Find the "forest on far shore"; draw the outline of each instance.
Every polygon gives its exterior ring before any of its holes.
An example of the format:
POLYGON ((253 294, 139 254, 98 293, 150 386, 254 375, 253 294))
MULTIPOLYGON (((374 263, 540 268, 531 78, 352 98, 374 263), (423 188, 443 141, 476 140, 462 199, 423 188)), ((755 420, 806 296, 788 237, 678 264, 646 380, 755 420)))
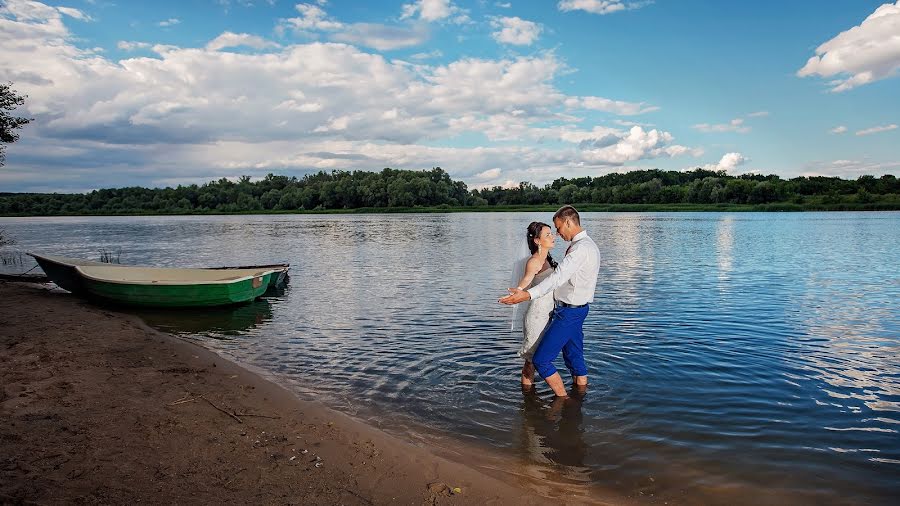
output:
POLYGON ((587 210, 900 210, 900 183, 894 175, 874 176, 864 175, 855 180, 820 176, 783 179, 776 175, 745 174, 733 177, 725 172, 700 169, 688 171, 641 170, 593 177, 561 178, 541 187, 525 181, 514 187, 495 187, 469 190, 464 182, 453 180, 447 172, 439 167, 421 171, 386 168, 379 172, 363 171, 323 171, 298 177, 270 174, 255 182, 245 175, 234 181, 224 178, 203 184, 163 188, 126 187, 72 194, 0 193, 0 216, 254 213, 286 212, 385 211, 505 210, 573 204, 587 210))

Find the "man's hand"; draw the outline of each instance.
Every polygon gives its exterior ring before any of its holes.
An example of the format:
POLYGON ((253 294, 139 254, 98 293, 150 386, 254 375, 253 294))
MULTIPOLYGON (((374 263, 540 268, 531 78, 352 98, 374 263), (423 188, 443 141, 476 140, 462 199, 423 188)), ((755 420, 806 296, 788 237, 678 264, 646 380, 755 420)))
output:
POLYGON ((510 295, 504 297, 498 300, 500 303, 510 305, 517 304, 525 301, 530 300, 530 295, 527 291, 516 288, 509 288, 510 295))

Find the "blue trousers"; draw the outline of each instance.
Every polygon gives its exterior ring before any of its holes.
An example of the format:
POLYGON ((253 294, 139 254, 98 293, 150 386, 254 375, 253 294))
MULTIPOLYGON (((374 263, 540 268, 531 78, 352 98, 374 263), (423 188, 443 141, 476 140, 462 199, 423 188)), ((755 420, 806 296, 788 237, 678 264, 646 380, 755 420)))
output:
POLYGON ((532 361, 541 377, 546 378, 558 372, 553 362, 562 350, 565 363, 572 376, 587 376, 587 370, 583 354, 583 323, 588 313, 589 305, 579 308, 557 307, 553 310, 550 320, 542 338, 533 355, 532 361))

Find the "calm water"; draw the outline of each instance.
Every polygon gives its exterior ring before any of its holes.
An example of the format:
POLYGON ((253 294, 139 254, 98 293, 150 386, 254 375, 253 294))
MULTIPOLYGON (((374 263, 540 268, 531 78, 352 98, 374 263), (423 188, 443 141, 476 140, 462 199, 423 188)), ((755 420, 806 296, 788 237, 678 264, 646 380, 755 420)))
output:
MULTIPOLYGON (((279 378, 285 384, 386 429, 492 446, 516 461, 514 473, 562 484, 582 496, 608 490, 631 497, 679 503, 889 503, 900 494, 900 279, 900 213, 719 214, 715 213, 634 214, 586 213, 583 222, 603 254, 600 283, 585 326, 586 359, 591 370, 591 388, 582 402, 551 405, 549 391, 542 383, 536 396, 523 396, 518 385, 518 335, 508 331, 511 309, 496 303, 508 283, 510 258, 531 219, 550 220, 548 212, 499 214, 59 218, 0 219, 0 227, 19 241, 19 249, 98 259, 100 250, 122 248, 121 262, 179 266, 290 262, 293 276, 286 292, 237 309, 202 313, 144 312, 150 324, 204 341, 207 346, 279 378)), ((559 241, 555 254, 560 259, 567 243, 559 241)))

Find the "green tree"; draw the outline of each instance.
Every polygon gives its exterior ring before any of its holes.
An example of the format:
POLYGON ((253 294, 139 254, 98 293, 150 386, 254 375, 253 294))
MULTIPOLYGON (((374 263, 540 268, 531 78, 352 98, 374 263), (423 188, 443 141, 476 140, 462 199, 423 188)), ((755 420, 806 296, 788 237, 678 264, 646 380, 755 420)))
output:
POLYGON ((19 139, 19 135, 14 131, 29 123, 33 119, 22 117, 18 117, 11 114, 18 106, 24 105, 25 97, 18 95, 12 88, 12 82, 5 84, 0 84, 0 144, 0 167, 4 166, 5 158, 5 144, 13 143, 19 139))

